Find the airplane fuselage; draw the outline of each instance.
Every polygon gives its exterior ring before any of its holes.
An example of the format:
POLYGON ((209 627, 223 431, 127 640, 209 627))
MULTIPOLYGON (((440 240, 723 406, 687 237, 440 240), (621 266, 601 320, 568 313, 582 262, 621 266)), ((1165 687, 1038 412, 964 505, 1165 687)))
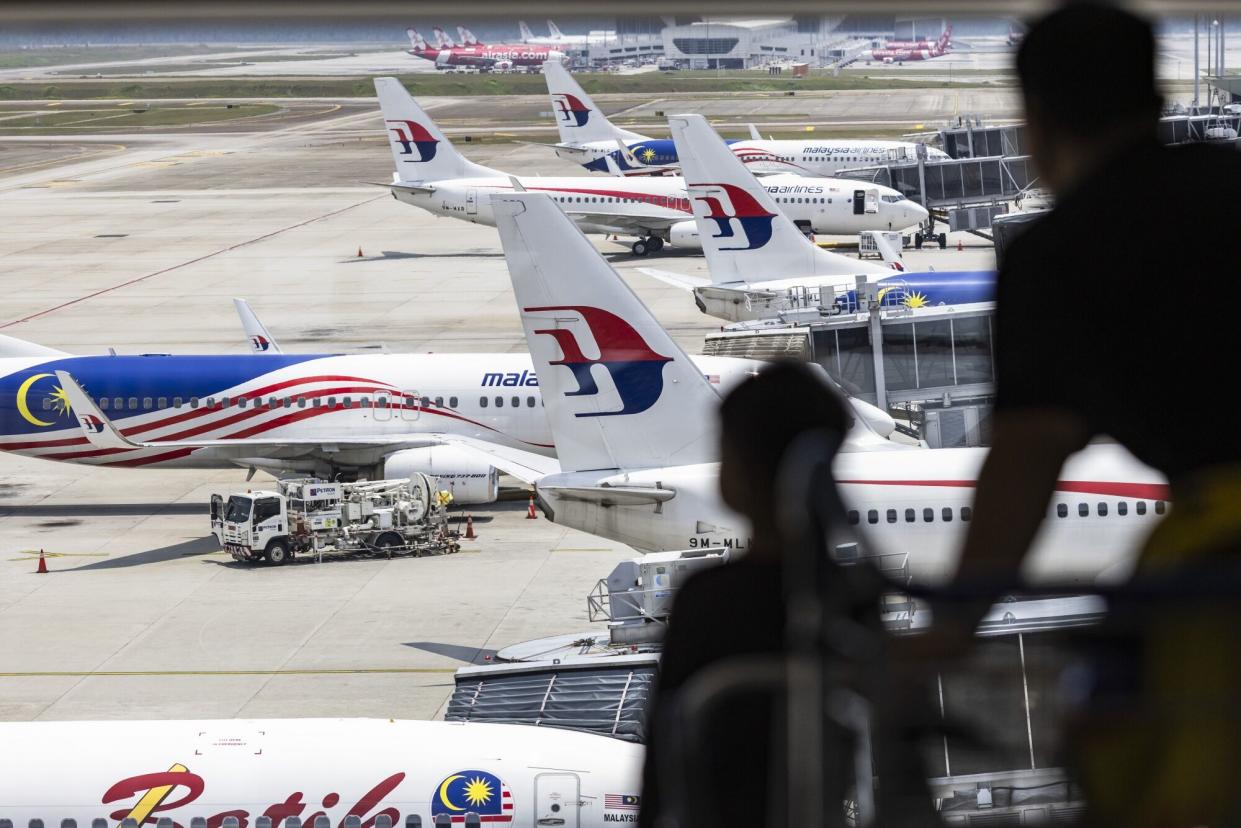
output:
MULTIPOLYGON (((849 517, 869 546, 879 551, 891 569, 907 560, 909 573, 917 582, 934 583, 951 574, 970 519, 976 478, 987 449, 957 448, 932 450, 841 452, 833 467, 849 517)), ((723 546, 743 550, 750 545, 750 530, 744 519, 726 507, 719 498, 718 464, 700 464, 626 472, 582 472, 552 476, 540 481, 538 490, 556 522, 629 544, 647 552, 723 546), (578 498, 557 496, 556 489, 598 485, 605 480, 610 485, 674 490, 676 495, 656 506, 600 506, 578 498)), ((1064 469, 1027 572, 1028 576, 1083 581, 1124 575, 1141 540, 1167 508, 1167 482, 1116 445, 1093 445, 1074 456, 1064 469)))
POLYGON ((0 741, 21 760, 9 763, 0 778, 0 813, 20 826, 36 818, 51 826, 69 818, 84 826, 101 817, 116 825, 128 818, 143 826, 168 817, 181 827, 202 816, 214 828, 230 815, 251 826, 264 815, 277 827, 294 815, 310 826, 321 813, 338 827, 352 814, 369 826, 384 813, 394 826, 404 825, 406 816, 418 815, 423 825, 434 825, 436 814, 450 814, 453 826, 462 826, 466 812, 478 813, 481 823, 496 828, 534 828, 553 824, 567 828, 600 828, 631 819, 638 811, 642 746, 597 735, 531 726, 366 719, 286 719, 264 720, 29 722, 0 724, 0 741))
MULTIPOLYGON (((624 233, 648 219, 652 235, 666 236, 669 223, 686 222, 686 233, 697 233, 684 182, 680 177, 659 177, 612 179, 573 177, 527 177, 519 180, 525 190, 548 193, 588 233, 624 233), (615 225, 607 221, 612 215, 618 217, 615 225)), ((795 222, 816 233, 850 235, 866 230, 904 229, 925 219, 925 210, 892 190, 858 182, 783 175, 764 178, 762 182, 784 213, 795 222), (860 213, 854 206, 854 191, 876 190, 875 196, 860 213)), ((428 182, 431 193, 393 188, 396 199, 433 213, 489 226, 496 225, 489 196, 514 191, 509 178, 467 178, 428 182)))

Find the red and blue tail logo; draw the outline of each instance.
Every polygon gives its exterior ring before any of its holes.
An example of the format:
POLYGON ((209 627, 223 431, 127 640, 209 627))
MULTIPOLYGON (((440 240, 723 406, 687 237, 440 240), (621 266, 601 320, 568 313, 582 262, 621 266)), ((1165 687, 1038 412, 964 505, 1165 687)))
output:
POLYGON ((97 434, 102 432, 104 428, 103 422, 97 417, 91 414, 87 414, 80 417, 79 419, 84 429, 90 433, 97 434))
POLYGON ((266 352, 271 346, 270 341, 260 335, 255 335, 250 337, 250 338, 255 350, 261 352, 266 352))
POLYGON ((439 141, 430 134, 425 127, 412 120, 398 120, 386 119, 386 123, 392 125, 389 129, 393 136, 392 140, 401 146, 401 155, 408 155, 412 157, 403 160, 410 163, 429 162, 435 157, 439 141))
POLYGON ((587 122, 591 113, 591 109, 583 104, 576 96, 565 93, 556 93, 553 97, 555 106, 557 110, 559 119, 567 125, 578 127, 584 126, 587 122))
POLYGON ((732 246, 721 246, 719 250, 750 250, 764 247, 771 239, 775 214, 766 212, 754 197, 741 187, 722 183, 689 184, 693 188, 719 188, 720 193, 703 196, 694 196, 695 200, 705 203, 709 212, 706 217, 714 221, 719 229, 712 237, 718 239, 736 239, 738 243, 732 246), (739 237, 735 230, 734 223, 742 230, 739 237))
POLYGON ((643 338, 628 322, 605 310, 587 306, 549 306, 525 308, 525 312, 576 311, 590 330, 600 353, 599 359, 592 359, 585 356, 575 335, 568 329, 541 329, 533 332, 552 336, 560 346, 562 359, 549 363, 554 366, 566 366, 573 374, 579 389, 565 393, 569 397, 598 395, 600 391, 591 372, 592 366, 601 365, 608 371, 621 399, 622 407, 616 411, 576 413, 576 417, 591 417, 636 414, 647 410, 659 399, 663 390, 662 368, 673 359, 653 351, 643 338))

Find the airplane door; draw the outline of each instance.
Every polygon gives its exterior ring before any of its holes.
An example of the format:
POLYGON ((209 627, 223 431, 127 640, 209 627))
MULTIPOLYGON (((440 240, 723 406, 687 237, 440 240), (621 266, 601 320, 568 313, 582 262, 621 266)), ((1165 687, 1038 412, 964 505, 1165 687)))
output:
POLYGON ((535 776, 535 824, 543 828, 579 828, 580 793, 578 775, 570 773, 543 773, 535 776))
POLYGON ((478 210, 477 205, 477 189, 473 188, 467 188, 466 193, 466 209, 467 215, 477 215, 478 210))
POLYGON ((855 190, 853 193, 853 215, 862 215, 865 211, 865 200, 866 190, 855 190))
POLYGON ((877 190, 866 190, 865 199, 865 212, 869 214, 877 213, 879 206, 879 194, 877 190))
POLYGON ((374 420, 379 422, 392 420, 392 401, 390 392, 382 389, 376 389, 373 393, 373 398, 372 415, 374 420))
POLYGON ((421 408, 421 399, 417 392, 410 391, 402 392, 401 407, 401 419, 408 421, 415 421, 419 419, 421 408))

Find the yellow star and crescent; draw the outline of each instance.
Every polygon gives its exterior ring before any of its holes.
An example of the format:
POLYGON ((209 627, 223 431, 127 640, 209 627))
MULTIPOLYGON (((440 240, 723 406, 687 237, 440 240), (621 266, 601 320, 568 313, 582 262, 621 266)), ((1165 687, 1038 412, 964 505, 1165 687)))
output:
MULTIPOLYGON (((17 409, 22 418, 34 425, 47 428, 55 423, 40 419, 33 414, 29 406, 28 399, 29 392, 33 385, 41 379, 54 376, 50 373, 37 373, 26 379, 18 388, 15 401, 17 409)), ((67 395, 61 387, 56 386, 50 395, 54 404, 54 408, 58 415, 68 414, 70 407, 67 395)))
POLYGON ((439 791, 439 797, 442 805, 454 811, 464 811, 465 807, 459 807, 453 804, 448 795, 447 789, 451 783, 458 779, 465 778, 461 773, 447 777, 441 784, 439 791))

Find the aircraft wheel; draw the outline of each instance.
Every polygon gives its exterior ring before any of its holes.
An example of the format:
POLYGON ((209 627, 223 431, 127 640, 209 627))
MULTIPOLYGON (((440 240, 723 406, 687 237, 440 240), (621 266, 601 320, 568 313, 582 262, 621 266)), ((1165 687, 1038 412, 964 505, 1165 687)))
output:
POLYGON ((947 238, 945 233, 940 233, 937 238, 940 249, 947 249, 947 238))
POLYGON ((278 566, 287 563, 293 556, 293 555, 286 541, 277 540, 270 543, 267 548, 265 554, 265 558, 269 564, 278 566))
POLYGON ((914 238, 914 245, 916 250, 921 250, 924 242, 924 235, 920 232, 916 232, 914 238))
POLYGON ((661 237, 655 236, 650 236, 646 241, 651 252, 658 252, 663 249, 665 243, 661 237))
POLYGON ((632 244, 631 248, 633 255, 640 257, 647 255, 648 251, 648 246, 646 241, 639 239, 632 244))

